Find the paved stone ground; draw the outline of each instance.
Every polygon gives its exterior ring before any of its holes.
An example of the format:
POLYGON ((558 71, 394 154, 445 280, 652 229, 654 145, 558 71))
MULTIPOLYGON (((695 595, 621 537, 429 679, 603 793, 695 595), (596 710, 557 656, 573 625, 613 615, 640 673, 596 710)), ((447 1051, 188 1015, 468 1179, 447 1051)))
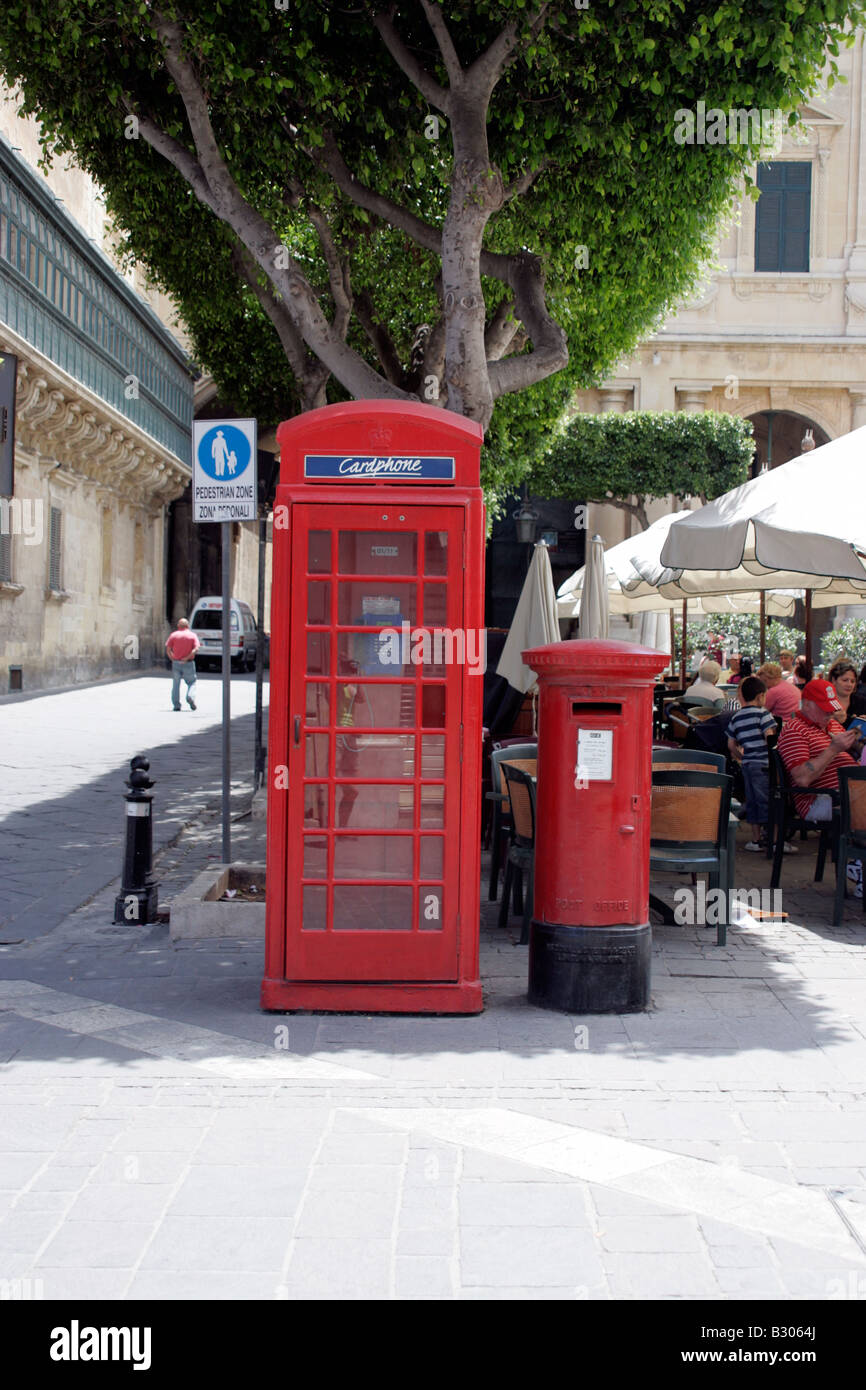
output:
MULTIPOLYGON (((28 938, 50 930, 119 873, 122 865, 125 780, 130 758, 142 752, 149 757, 157 798, 153 837, 156 848, 170 843, 185 825, 219 800, 221 785, 221 677, 199 675, 195 710, 171 711, 171 675, 162 671, 129 680, 100 683, 41 696, 13 697, 0 701, 0 824, 3 838, 0 889, 0 938, 28 938)), ((233 743, 233 784, 238 806, 249 796, 254 758, 255 677, 236 675, 232 681, 233 743)))
MULTIPOLYGON (((26 1280, 46 1298, 265 1299, 349 1298, 510 1299, 866 1298, 866 923, 858 902, 850 902, 841 928, 829 928, 831 883, 812 886, 813 849, 783 865, 785 924, 743 922, 720 949, 707 928, 662 927, 654 932, 653 1008, 643 1015, 579 1018, 530 1008, 525 997, 526 956, 516 920, 500 932, 493 905, 484 907, 482 963, 487 1008, 477 1019, 261 1014, 262 942, 171 945, 165 927, 132 931, 111 926, 112 883, 52 931, 0 949, 0 1280, 26 1280)), ((181 889, 218 850, 218 822, 211 813, 188 827, 158 859, 163 898, 181 889)), ((237 858, 263 858, 261 823, 236 824, 237 858)), ((742 886, 768 882, 766 861, 740 854, 742 886)))

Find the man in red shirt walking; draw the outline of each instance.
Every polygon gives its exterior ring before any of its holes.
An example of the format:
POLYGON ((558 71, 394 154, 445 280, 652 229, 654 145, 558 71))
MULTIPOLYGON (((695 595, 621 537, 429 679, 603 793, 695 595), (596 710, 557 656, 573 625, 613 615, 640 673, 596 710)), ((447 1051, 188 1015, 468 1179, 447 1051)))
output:
POLYGON ((180 618, 177 629, 171 633, 165 644, 165 649, 172 662, 172 704, 175 712, 181 711, 180 696, 180 684, 183 679, 187 687, 187 702, 193 711, 197 708, 193 697, 196 681, 195 651, 200 647, 200 642, 195 633, 190 630, 188 619, 180 618))
POLYGON ((797 815, 811 821, 824 821, 832 818, 832 802, 829 791, 838 789, 838 767, 853 765, 855 761, 848 752, 856 737, 856 731, 843 729, 834 716, 843 709, 831 682, 814 678, 802 688, 800 710, 782 726, 777 747, 795 787, 809 789, 813 794, 794 795, 797 815))

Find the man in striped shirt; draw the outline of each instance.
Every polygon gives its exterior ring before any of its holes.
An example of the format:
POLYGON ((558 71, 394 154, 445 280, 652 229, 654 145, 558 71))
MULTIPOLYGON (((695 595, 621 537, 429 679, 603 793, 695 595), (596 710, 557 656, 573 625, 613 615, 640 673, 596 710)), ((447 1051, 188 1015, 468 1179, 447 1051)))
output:
POLYGON ((832 799, 827 793, 838 788, 838 769, 855 763, 848 751, 857 736, 854 730, 844 730, 835 717, 843 709, 832 684, 822 679, 813 679, 806 684, 802 691, 800 711, 784 724, 779 737, 779 750, 794 787, 811 789, 813 794, 796 795, 794 799, 797 815, 815 822, 829 820, 832 815, 832 799))

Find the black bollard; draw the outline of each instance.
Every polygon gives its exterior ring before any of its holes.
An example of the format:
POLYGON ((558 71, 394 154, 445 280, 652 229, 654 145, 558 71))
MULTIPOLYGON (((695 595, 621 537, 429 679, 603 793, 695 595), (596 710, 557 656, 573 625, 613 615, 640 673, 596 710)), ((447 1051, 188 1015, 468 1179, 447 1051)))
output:
POLYGON ((158 884, 154 881, 152 871, 152 796, 149 790, 154 784, 148 775, 150 762, 140 755, 130 761, 130 773, 126 783, 130 789, 126 796, 126 838, 121 891, 115 901, 114 924, 147 924, 156 921, 158 899, 158 884))

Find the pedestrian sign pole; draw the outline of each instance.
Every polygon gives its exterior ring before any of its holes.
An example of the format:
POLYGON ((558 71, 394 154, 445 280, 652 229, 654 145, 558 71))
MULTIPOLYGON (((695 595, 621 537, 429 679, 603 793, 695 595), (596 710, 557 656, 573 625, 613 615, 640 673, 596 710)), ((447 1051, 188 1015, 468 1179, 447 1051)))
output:
POLYGON ((230 790, 231 786, 230 697, 231 658, 231 578, 230 555, 232 522, 257 519, 257 424, 255 419, 193 421, 193 471, 192 486, 193 520, 197 523, 221 523, 222 629, 222 861, 227 864, 231 862, 230 790))

